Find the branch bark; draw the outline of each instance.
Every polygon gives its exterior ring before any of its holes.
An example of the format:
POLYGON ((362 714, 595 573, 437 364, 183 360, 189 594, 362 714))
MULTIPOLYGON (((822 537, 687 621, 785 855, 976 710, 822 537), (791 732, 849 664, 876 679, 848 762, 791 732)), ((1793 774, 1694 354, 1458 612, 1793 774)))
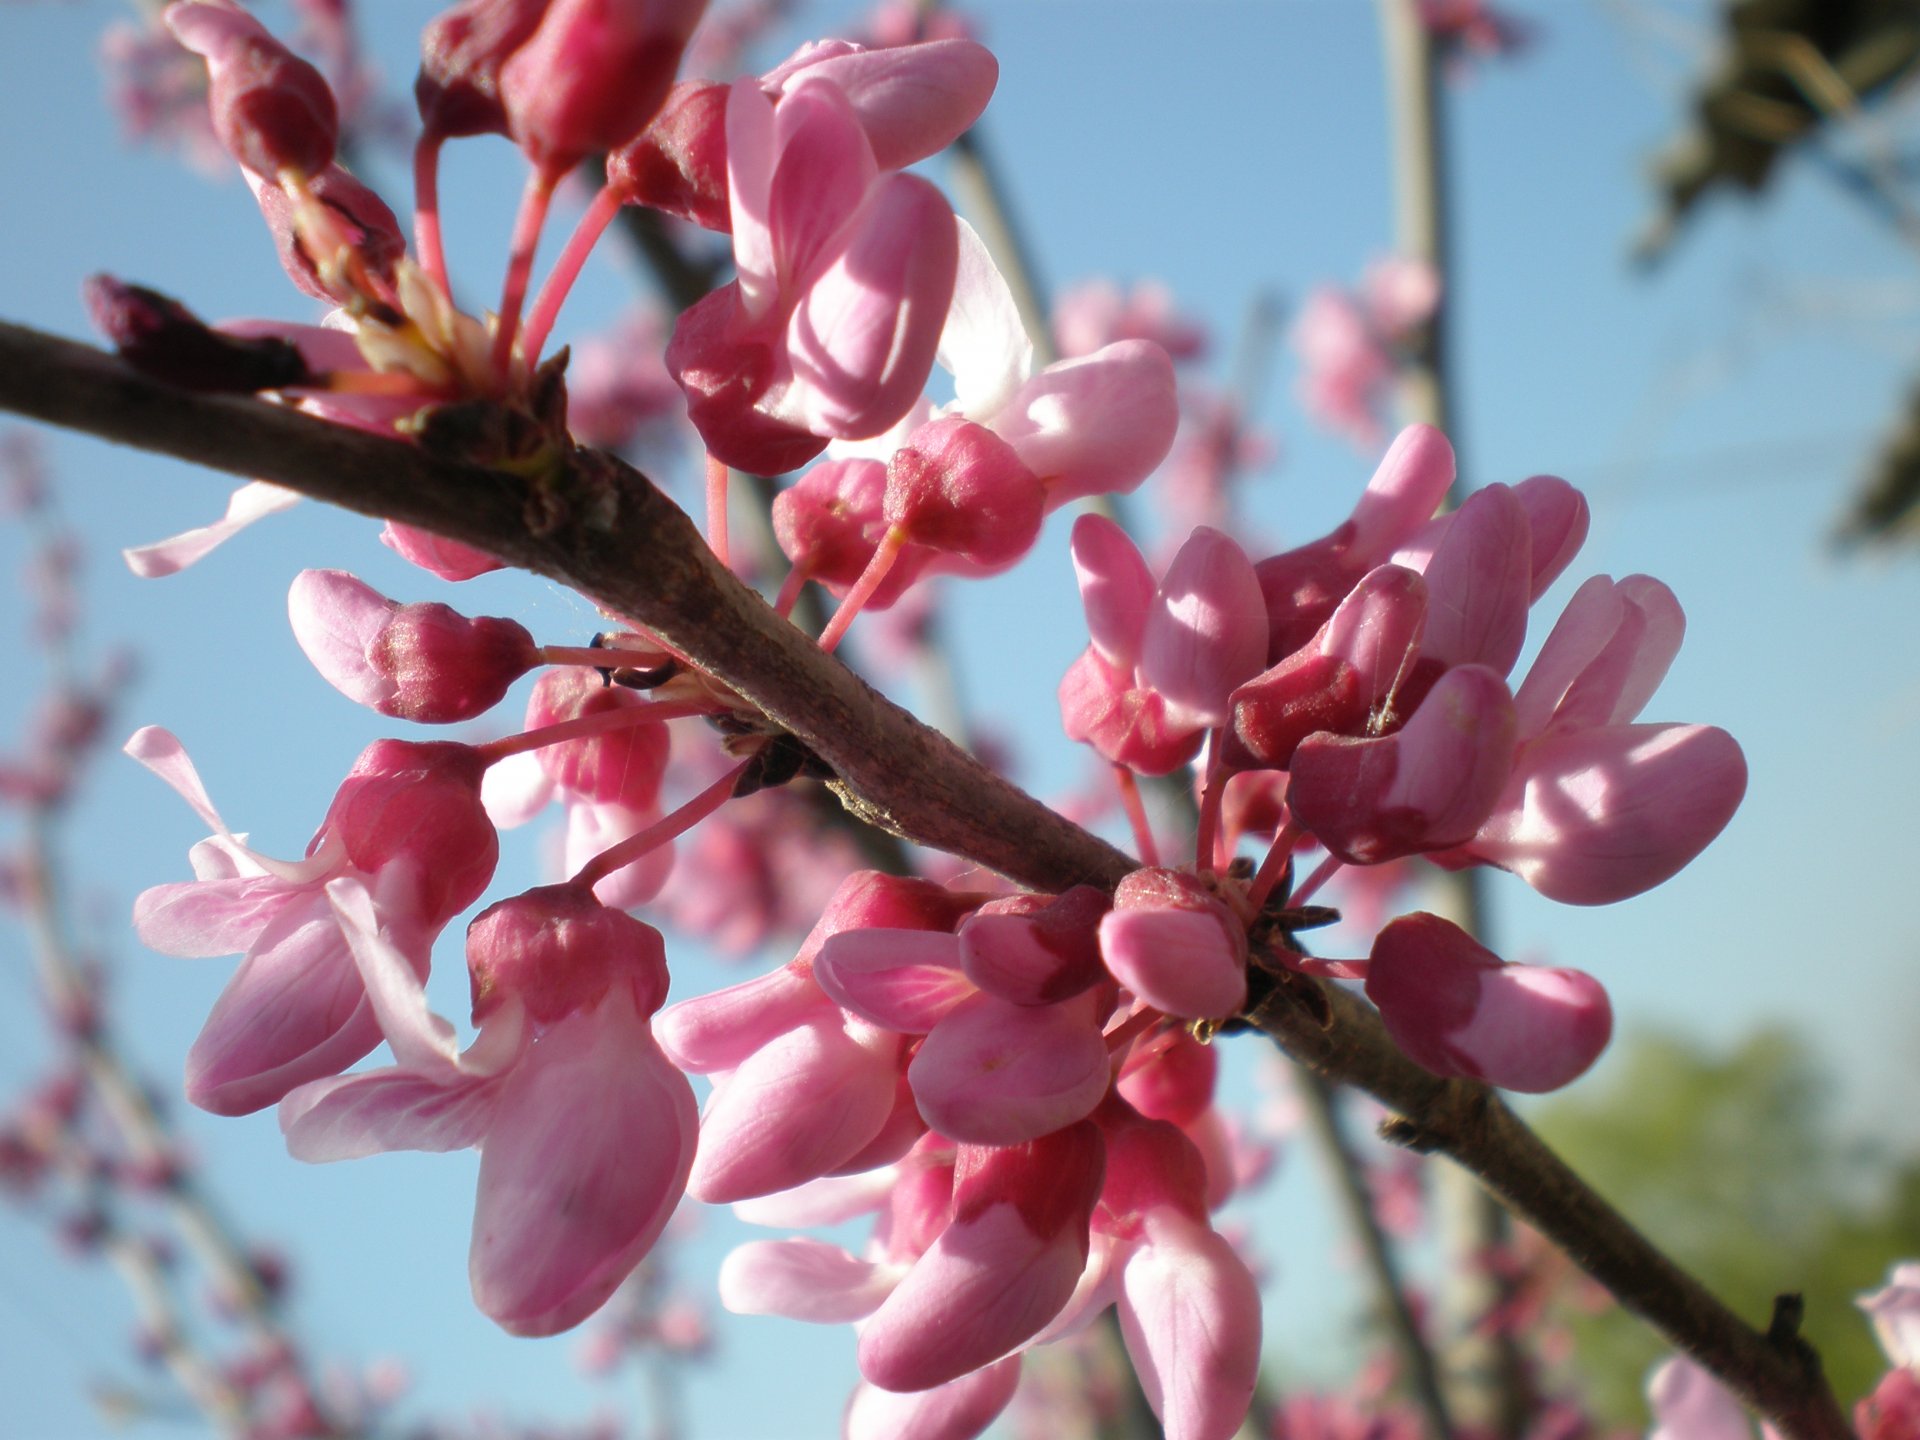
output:
MULTIPOLYGON (((429 528, 573 587, 658 633, 806 743, 838 772, 841 799, 863 817, 906 838, 967 857, 1039 890, 1118 882, 1136 863, 997 776, 876 692, 792 627, 714 559, 689 519, 638 472, 598 452, 578 451, 548 473, 528 478, 441 459, 400 441, 340 427, 259 400, 189 394, 149 378, 86 346, 0 322, 0 408, 240 475, 263 478, 362 513, 429 528)), ((1369 1006, 1336 988, 1309 1005, 1293 991, 1273 987, 1253 999, 1240 1028, 1257 1028, 1322 1077, 1364 1088, 1399 1113, 1390 1138, 1452 1156, 1674 1344, 1703 1362, 1794 1440, 1845 1440, 1851 1434, 1811 1347, 1781 1326, 1770 1337, 1742 1321, 1638 1233, 1561 1162, 1484 1086, 1432 1076, 1399 1054, 1369 1006)))

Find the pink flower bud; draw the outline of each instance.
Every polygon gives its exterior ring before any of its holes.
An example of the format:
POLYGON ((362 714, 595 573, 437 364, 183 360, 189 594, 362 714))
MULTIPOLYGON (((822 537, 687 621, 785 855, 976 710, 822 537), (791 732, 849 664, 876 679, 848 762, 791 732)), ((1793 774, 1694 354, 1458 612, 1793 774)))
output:
POLYGON ((415 98, 427 137, 433 139, 490 133, 507 134, 508 122, 499 94, 499 72, 513 52, 528 40, 548 7, 549 0, 465 0, 431 20, 422 33, 422 64, 415 83, 415 98))
POLYGON ((658 114, 637 137, 608 156, 607 183, 628 203, 643 204, 724 234, 730 230, 725 117, 729 86, 709 82, 683 81, 673 87, 658 114))
POLYGON ((1039 532, 1046 496, 1040 482, 1020 461, 1011 446, 990 430, 956 415, 920 426, 888 464, 884 509, 887 522, 906 530, 915 543, 952 554, 986 571, 1012 564, 1031 547, 1039 532))
POLYGON ((216 136, 243 167, 269 178, 288 171, 304 178, 319 173, 333 161, 338 133, 338 116, 333 94, 318 70, 286 49, 251 15, 222 3, 175 3, 163 16, 182 46, 208 59, 209 101, 216 136))
MULTIPOLYGON (((536 752, 541 766, 557 785, 576 798, 603 804, 618 803, 635 810, 646 810, 656 803, 670 748, 670 735, 664 722, 639 722, 612 731, 546 746, 536 752)), ((606 685, 598 675, 575 666, 550 670, 538 679, 528 705, 527 726, 530 730, 612 710, 645 706, 646 702, 632 691, 606 685)))
POLYGON ((553 174, 571 167, 588 153, 615 149, 636 136, 666 98, 686 42, 705 8, 705 0, 551 0, 534 31, 499 68, 499 95, 514 139, 539 167, 553 174))
MULTIPOLYGON (((381 197, 336 163, 314 174, 308 181, 309 194, 334 214, 335 220, 352 243, 356 256, 372 274, 392 282, 397 261, 405 255, 406 240, 393 213, 381 197)), ((312 297, 340 305, 352 304, 358 297, 349 285, 330 285, 322 276, 315 258, 304 248, 296 226, 295 206, 284 190, 270 179, 249 173, 248 178, 274 241, 283 268, 296 287, 312 297)))
POLYGON ((1219 1065, 1217 1048, 1195 1040, 1187 1029, 1168 1026, 1137 1043, 1117 1086, 1120 1096, 1146 1119, 1164 1120, 1182 1127, 1193 1123, 1212 1104, 1219 1065))
POLYGON ((1080 993, 1106 977, 1098 946, 1098 924, 1112 904, 1104 893, 1091 886, 1077 886, 1056 897, 1021 895, 990 901, 962 922, 957 932, 961 964, 972 983, 1011 1002, 1026 1005, 1047 1005, 1080 993))
POLYGON ((485 767, 478 752, 466 745, 378 740, 363 752, 339 790, 321 829, 336 833, 354 867, 371 875, 399 862, 416 870, 415 911, 422 923, 435 929, 477 899, 491 878, 498 856, 498 837, 480 802, 479 785, 485 767))
POLYGON ((1231 1016, 1246 1000, 1247 943, 1244 926, 1195 876, 1168 869, 1141 869, 1127 875, 1116 889, 1113 910, 1100 922, 1100 945, 1107 967, 1119 981, 1148 1004, 1169 1014, 1191 1019, 1231 1016))
POLYGON ((630 984, 640 1016, 651 1016, 664 1001, 668 979, 664 944, 659 931, 622 911, 605 906, 578 887, 565 884, 538 888, 487 908, 471 924, 466 938, 475 1025, 483 1024, 507 1001, 519 1002, 539 1025, 554 1025, 569 1013, 598 1005, 612 983, 630 984))
POLYGON ((1467 1076, 1504 1088, 1533 1094, 1560 1088, 1586 1071, 1609 1042, 1612 1023, 1610 1004, 1599 982, 1577 970, 1507 964, 1446 919, 1422 912, 1397 919, 1378 934, 1371 953, 1365 989, 1390 1033, 1410 1058, 1440 1076, 1467 1076))
POLYGON ((346 572, 307 570, 298 575, 289 593, 289 612, 296 638, 317 669, 341 693, 385 715, 426 723, 451 723, 476 717, 498 702, 512 683, 537 663, 537 650, 527 630, 510 619, 486 617, 470 619, 439 603, 397 604, 346 572))

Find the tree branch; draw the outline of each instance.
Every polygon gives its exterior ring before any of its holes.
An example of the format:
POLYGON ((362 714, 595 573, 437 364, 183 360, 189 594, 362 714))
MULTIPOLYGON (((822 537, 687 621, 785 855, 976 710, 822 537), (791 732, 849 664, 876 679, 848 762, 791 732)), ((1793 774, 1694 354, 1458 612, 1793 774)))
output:
MULTIPOLYGON (((0 408, 245 476, 258 476, 359 512, 429 528, 578 589, 657 633, 806 743, 838 772, 841 798, 859 814, 914 841, 968 857, 1038 890, 1117 882, 1135 863, 991 772, 876 692, 783 620, 714 559, 688 518, 635 470, 598 452, 579 451, 532 479, 438 458, 402 441, 344 428, 259 400, 189 394, 141 375, 95 349, 0 322, 0 408)), ((1243 1025, 1260 1029, 1315 1073, 1368 1090, 1405 1118, 1391 1123, 1392 1138, 1454 1157, 1672 1342, 1699 1359, 1796 1440, 1844 1440, 1850 1433, 1811 1347, 1792 1334, 1764 1335, 1747 1325, 1650 1244, 1577 1177, 1484 1086, 1433 1077, 1400 1054, 1369 1007, 1342 990, 1310 986, 1312 1005, 1295 989, 1269 986, 1252 1001, 1243 1025)))

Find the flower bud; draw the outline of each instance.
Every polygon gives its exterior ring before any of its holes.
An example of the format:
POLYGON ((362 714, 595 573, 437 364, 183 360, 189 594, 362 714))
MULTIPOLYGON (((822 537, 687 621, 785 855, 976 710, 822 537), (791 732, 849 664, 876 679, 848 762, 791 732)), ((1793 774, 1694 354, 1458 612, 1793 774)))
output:
POLYGON ((208 59, 209 103, 215 132, 224 147, 245 168, 269 178, 288 171, 302 177, 318 174, 333 161, 338 135, 338 114, 333 94, 319 71, 284 47, 251 15, 221 3, 176 3, 165 12, 165 21, 184 47, 208 59))

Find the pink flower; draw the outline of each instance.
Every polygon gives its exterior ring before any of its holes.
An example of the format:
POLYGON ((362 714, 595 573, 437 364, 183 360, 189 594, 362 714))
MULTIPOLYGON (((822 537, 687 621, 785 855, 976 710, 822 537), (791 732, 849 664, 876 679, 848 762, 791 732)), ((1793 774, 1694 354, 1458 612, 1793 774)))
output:
POLYGON ((365 889, 345 879, 326 888, 397 1063, 393 1067, 314 1082, 285 1097, 279 1118, 295 1157, 323 1162, 388 1150, 482 1148, 469 1272, 478 1307, 512 1334, 547 1335, 575 1326, 603 1304, 657 1240, 682 1195, 692 1165, 697 1118, 691 1087, 655 1044, 648 1021, 667 989, 663 945, 655 930, 567 885, 532 891, 484 911, 469 930, 468 949, 480 1033, 466 1053, 457 1052, 449 1024, 429 1012, 417 972, 383 934, 365 889))
POLYGON ((210 79, 209 98, 215 132, 230 154, 246 168, 267 178, 289 173, 301 179, 321 172, 332 162, 338 135, 338 117, 333 94, 319 71, 280 44, 257 20, 236 6, 218 3, 176 3, 167 8, 164 19, 184 47, 207 58, 210 79))
POLYGON ((1378 444, 1382 427, 1380 417, 1398 366, 1398 351, 1432 316, 1439 300, 1438 281, 1430 266, 1413 260, 1387 259, 1370 264, 1358 295, 1325 285, 1314 290, 1303 304, 1292 331, 1292 341, 1302 360, 1301 399, 1309 414, 1329 428, 1345 433, 1364 450, 1378 444))
POLYGON ((1072 550, 1092 642, 1059 687, 1063 720, 1068 738, 1087 741, 1108 759, 1148 774, 1165 774, 1192 756, 1205 729, 1228 722, 1230 694, 1260 667, 1266 643, 1266 615, 1253 565, 1228 537, 1205 528, 1193 532, 1157 586, 1132 542, 1112 522, 1090 514, 1075 522, 1072 550))
POLYGON ((1456 849, 1436 858, 1447 864, 1490 863, 1512 871, 1547 897, 1571 904, 1609 904, 1662 883, 1691 861, 1727 824, 1744 793, 1747 769, 1738 744, 1724 731, 1711 726, 1631 724, 1656 688, 1678 650, 1685 621, 1670 589, 1647 576, 1618 581, 1596 576, 1576 592, 1514 698, 1518 745, 1510 777, 1486 822, 1456 849))
POLYGON ((1613 1016, 1600 983, 1577 970, 1508 964, 1447 920, 1422 912, 1397 919, 1382 930, 1373 944, 1365 989, 1401 1050, 1424 1067, 1442 1076, 1463 1075, 1511 1090, 1537 1094, 1565 1086, 1589 1068, 1610 1040, 1613 1016))
POLYGON ((1920 1376, 1920 1263, 1909 1261, 1893 1265, 1886 1285, 1873 1293, 1859 1297, 1857 1303, 1870 1319, 1883 1350, 1894 1367, 1906 1369, 1920 1376))
POLYGON ((245 846, 222 822, 178 740, 164 730, 147 726, 129 740, 126 751, 175 788, 216 833, 191 851, 197 880, 151 887, 136 902, 134 920, 142 941, 165 954, 197 956, 244 952, 242 964, 222 994, 187 1059, 187 1094, 194 1103, 219 1114, 244 1114, 272 1104, 300 1083, 339 1073, 378 1045, 381 1032, 323 888, 333 879, 351 879, 371 893, 381 926, 418 974, 424 975, 433 938, 450 918, 475 900, 490 880, 497 857, 497 838, 480 804, 481 757, 466 745, 379 741, 365 750, 339 791, 304 860, 274 861, 245 846))
POLYGON ((528 631, 513 620, 485 617, 470 619, 437 602, 403 605, 387 599, 347 572, 308 570, 299 573, 289 591, 289 614, 297 641, 324 678, 342 693, 384 715, 439 725, 474 718, 498 703, 512 683, 538 663, 538 651, 528 631))
POLYGON ((828 79, 812 76, 774 102, 750 79, 734 83, 726 108, 730 209, 737 279, 683 313, 667 352, 668 367, 688 397, 690 417, 714 457, 753 473, 774 474, 802 465, 834 437, 874 436, 898 420, 919 395, 931 368, 942 322, 954 292, 957 234, 951 211, 935 189, 919 177, 882 173, 847 95, 828 79))
POLYGON ((1100 948, 1108 970, 1141 1000, 1167 1014, 1187 1019, 1220 1019, 1234 1014, 1246 1000, 1246 926, 1194 876, 1167 869, 1143 869, 1133 872, 1120 882, 1112 909, 1100 922, 1100 948))
POLYGON ((1068 288, 1055 297, 1050 321, 1060 355, 1069 358, 1091 354, 1118 340, 1137 339, 1152 341, 1177 361, 1197 358, 1206 352, 1208 336, 1203 326, 1178 311, 1170 288, 1154 280, 1139 281, 1126 292, 1109 280, 1094 279, 1068 288))

